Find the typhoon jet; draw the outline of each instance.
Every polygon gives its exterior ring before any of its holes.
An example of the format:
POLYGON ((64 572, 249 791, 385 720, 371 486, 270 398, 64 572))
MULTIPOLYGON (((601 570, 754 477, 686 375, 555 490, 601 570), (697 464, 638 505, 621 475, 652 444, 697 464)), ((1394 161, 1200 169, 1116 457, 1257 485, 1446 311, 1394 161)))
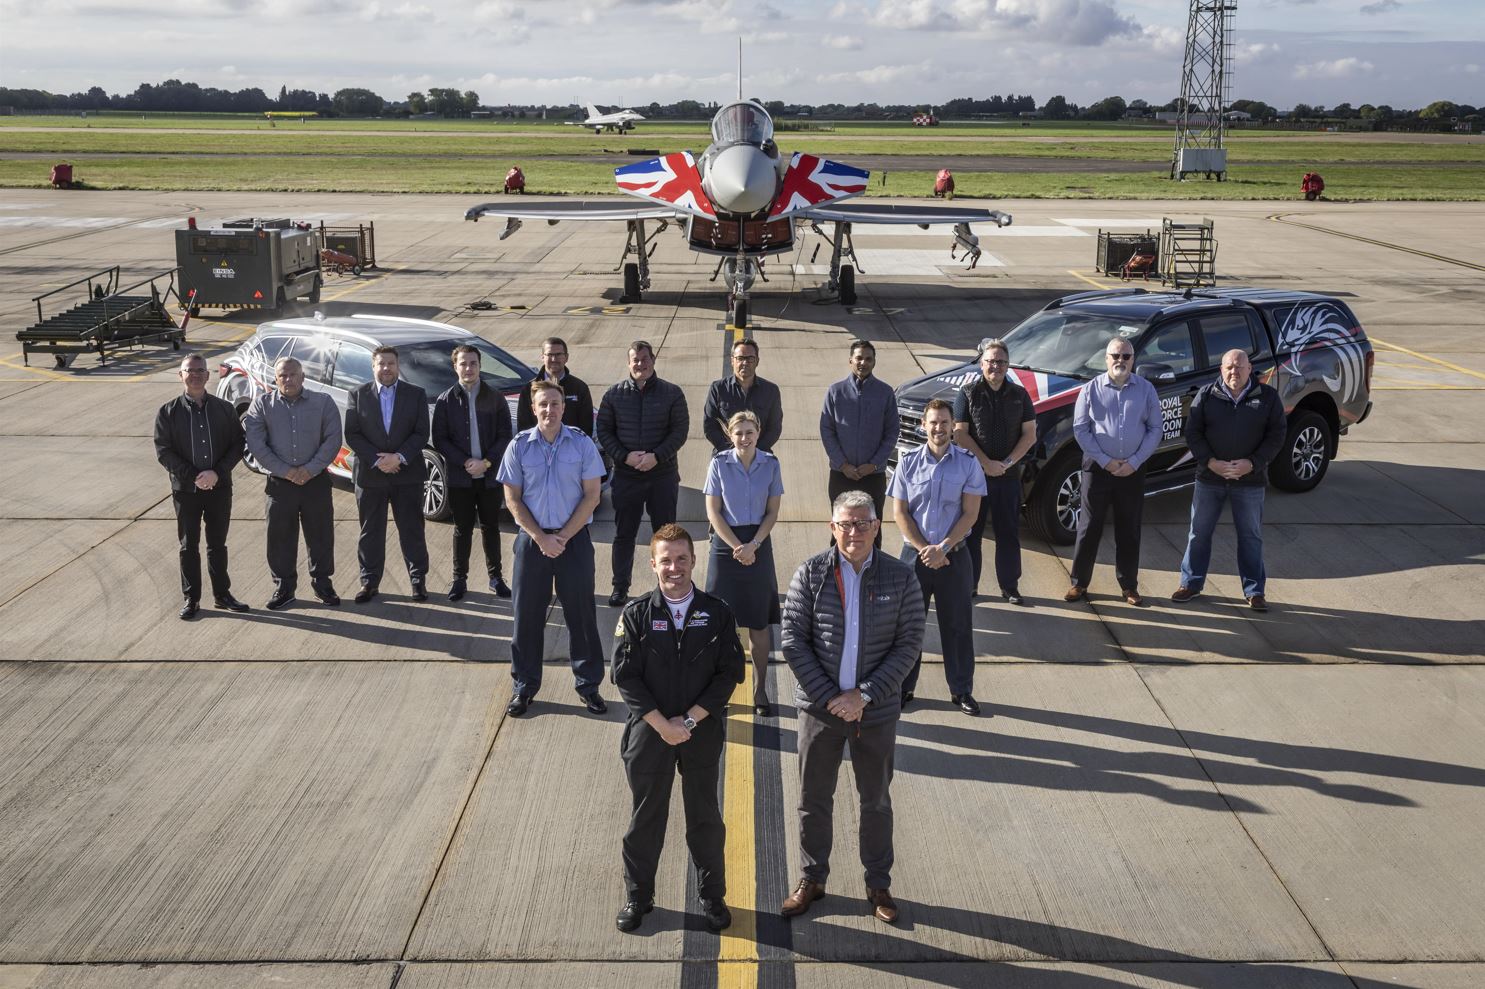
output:
POLYGON ((810 229, 832 245, 826 291, 837 296, 843 305, 855 304, 855 273, 860 266, 851 240, 853 227, 861 225, 952 225, 954 245, 977 261, 980 251, 971 223, 1011 224, 1012 216, 997 210, 952 207, 855 204, 841 202, 866 192, 868 171, 799 151, 784 157, 775 143, 773 121, 756 101, 739 100, 722 107, 711 121, 711 145, 698 157, 684 150, 615 169, 617 189, 635 198, 521 203, 490 202, 466 210, 467 221, 495 215, 507 218, 502 240, 519 230, 524 220, 626 222, 629 233, 619 267, 624 271, 623 301, 636 303, 650 286, 649 262, 655 247, 651 240, 672 223, 678 224, 691 251, 719 257, 712 279, 722 276, 727 289, 731 325, 746 327, 750 295, 757 281, 764 280, 763 260, 795 250, 797 236, 810 229))
POLYGON ((602 134, 605 130, 616 131, 621 134, 634 128, 635 122, 645 120, 643 116, 631 109, 620 109, 610 113, 603 113, 593 104, 586 104, 588 116, 581 126, 594 128, 594 134, 602 134))

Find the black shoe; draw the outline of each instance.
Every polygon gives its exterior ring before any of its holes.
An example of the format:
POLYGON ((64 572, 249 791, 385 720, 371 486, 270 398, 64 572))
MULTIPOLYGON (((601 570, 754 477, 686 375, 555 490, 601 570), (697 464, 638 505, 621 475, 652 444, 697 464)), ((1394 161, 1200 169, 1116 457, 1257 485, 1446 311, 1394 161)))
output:
POLYGON ((267 602, 266 607, 270 610, 276 611, 285 608, 295 601, 295 597, 294 590, 281 588, 276 590, 267 602))
POLYGON ((607 604, 611 607, 620 607, 626 604, 628 600, 628 588, 615 588, 607 599, 607 604))
POLYGON ((588 712, 597 715, 607 714, 608 708, 603 698, 596 692, 580 696, 588 712))
POLYGON ((616 926, 619 931, 628 932, 636 930, 641 924, 642 917, 653 910, 653 901, 649 900, 642 901, 632 898, 627 900, 616 916, 616 926))
POLYGON ((506 712, 509 716, 518 717, 526 713, 531 703, 532 699, 531 695, 517 693, 513 696, 507 706, 506 712))
POLYGON ((416 580, 411 582, 411 595, 413 600, 419 602, 423 602, 428 600, 425 583, 421 580, 416 580))
POLYGON ((245 603, 233 597, 230 593, 215 596, 214 603, 217 608, 241 613, 249 611, 250 607, 245 603))
POLYGON ((719 932, 728 928, 732 922, 732 916, 724 901, 720 898, 701 898, 702 915, 708 928, 714 932, 719 932))
POLYGON ((901 696, 900 707, 901 710, 906 710, 910 704, 912 704, 915 699, 915 693, 912 691, 904 691, 901 696))
POLYGON ((372 584, 363 584, 353 599, 356 604, 363 604, 367 603, 377 596, 379 590, 378 585, 372 584))
POLYGON ((773 708, 771 704, 767 702, 759 703, 753 705, 755 716, 759 718, 768 718, 773 716, 773 708))
POLYGON ((981 708, 971 694, 965 693, 951 697, 951 702, 955 704, 961 711, 970 716, 979 716, 981 713, 981 708))
POLYGON ((494 592, 499 598, 508 599, 512 597, 512 590, 506 583, 503 578, 497 576, 490 581, 490 590, 494 592))
POLYGON ((178 617, 184 621, 194 620, 197 616, 199 611, 199 602, 194 600, 185 599, 178 613, 178 617))
POLYGON ((455 579, 451 584, 450 589, 447 596, 449 601, 458 601, 462 600, 466 593, 466 581, 463 579, 455 579))
POLYGON ((1025 604, 1024 599, 1016 588, 1008 591, 1004 591, 1002 595, 1005 601, 1010 604, 1016 606, 1021 606, 1025 604))
POLYGON ((313 592, 322 603, 331 607, 337 607, 342 603, 331 582, 327 581, 317 582, 312 585, 313 592))

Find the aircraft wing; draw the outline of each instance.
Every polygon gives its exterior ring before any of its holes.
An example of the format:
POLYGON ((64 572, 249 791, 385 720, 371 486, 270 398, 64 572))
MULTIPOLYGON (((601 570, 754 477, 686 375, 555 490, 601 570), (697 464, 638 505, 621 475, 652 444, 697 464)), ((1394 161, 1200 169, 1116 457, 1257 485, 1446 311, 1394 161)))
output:
POLYGON ((670 206, 648 206, 629 200, 562 200, 545 201, 508 201, 484 203, 466 210, 465 219, 475 221, 484 216, 500 216, 518 219, 543 219, 553 223, 566 220, 577 221, 617 221, 647 219, 668 219, 676 217, 680 211, 670 206))
POLYGON ((1012 215, 1001 211, 975 208, 859 203, 830 204, 802 209, 793 215, 817 221, 844 222, 855 224, 904 225, 926 226, 939 224, 994 223, 998 228, 1012 225, 1012 215))
POLYGON ((807 210, 861 194, 866 189, 869 172, 858 168, 812 155, 795 152, 783 179, 782 187, 769 213, 770 220, 795 216, 807 210))
POLYGON ((690 152, 681 151, 615 169, 615 179, 620 190, 637 197, 670 207, 672 213, 677 211, 709 219, 716 219, 716 210, 703 188, 700 175, 690 152))

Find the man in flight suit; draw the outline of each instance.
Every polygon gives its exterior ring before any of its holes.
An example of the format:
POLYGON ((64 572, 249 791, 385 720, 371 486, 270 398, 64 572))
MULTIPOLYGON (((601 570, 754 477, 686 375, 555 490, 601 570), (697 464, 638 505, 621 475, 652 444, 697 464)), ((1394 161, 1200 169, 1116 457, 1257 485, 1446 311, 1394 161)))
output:
POLYGON ((620 750, 633 798, 632 818, 621 845, 627 897, 615 920, 619 931, 634 931, 653 908, 655 874, 663 844, 674 774, 681 773, 688 848, 697 871, 704 921, 713 932, 728 928, 732 918, 725 904, 724 846, 725 830, 718 802, 718 769, 723 746, 726 704, 736 685, 744 680, 744 659, 733 616, 726 603, 693 585, 694 543, 686 530, 673 523, 662 526, 652 536, 650 565, 659 580, 656 590, 625 605, 616 632, 619 641, 613 656, 612 677, 629 710, 620 750))

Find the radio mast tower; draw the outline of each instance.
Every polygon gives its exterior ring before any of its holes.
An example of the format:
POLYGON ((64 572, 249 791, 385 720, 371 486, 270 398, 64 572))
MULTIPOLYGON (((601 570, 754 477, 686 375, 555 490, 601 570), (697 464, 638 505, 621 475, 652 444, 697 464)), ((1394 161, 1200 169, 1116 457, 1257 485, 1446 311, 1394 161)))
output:
POLYGON ((1171 178, 1182 179, 1189 173, 1204 173, 1221 181, 1226 175, 1226 151, 1224 145, 1224 111, 1229 103, 1232 71, 1231 40, 1236 4, 1235 0, 1191 0, 1182 73, 1171 178))

